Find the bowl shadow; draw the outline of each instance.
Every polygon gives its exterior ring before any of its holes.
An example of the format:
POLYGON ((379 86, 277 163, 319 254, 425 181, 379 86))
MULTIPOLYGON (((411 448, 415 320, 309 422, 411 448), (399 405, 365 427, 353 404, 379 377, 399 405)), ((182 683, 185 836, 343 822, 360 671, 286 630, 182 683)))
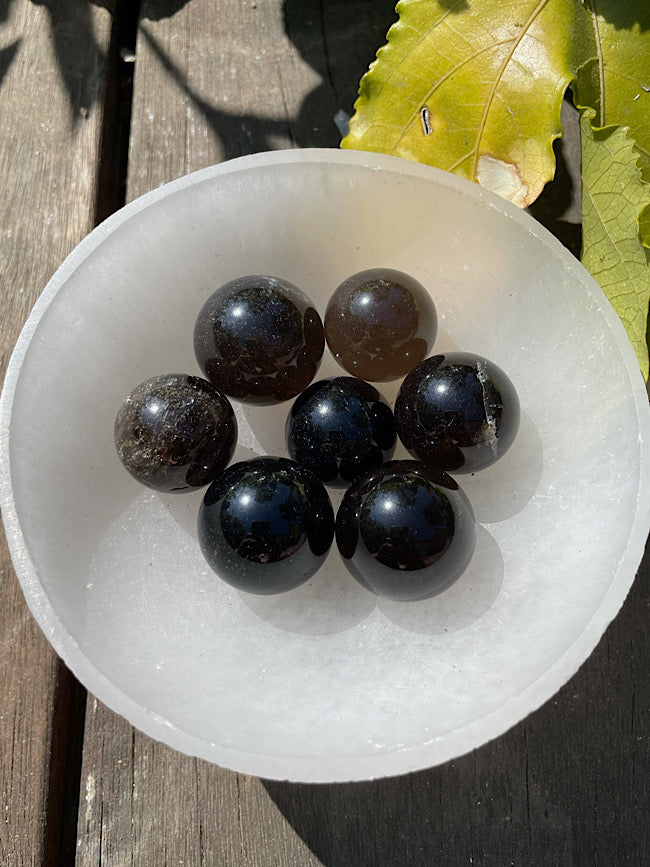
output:
POLYGON ((484 527, 478 527, 476 547, 468 568, 453 585, 438 595, 426 600, 414 602, 398 602, 386 599, 378 599, 377 606, 386 618, 403 629, 413 633, 435 635, 448 634, 463 630, 478 620, 489 610, 501 591, 504 577, 504 562, 499 546, 491 534, 484 527))
POLYGON ((507 520, 520 513, 534 496, 539 486, 544 464, 542 442, 536 427, 528 414, 522 411, 519 431, 510 449, 493 465, 476 473, 455 475, 456 480, 470 499, 478 522, 487 525, 507 520))
POLYGON ((352 579, 343 565, 337 550, 333 547, 328 556, 326 563, 327 575, 322 570, 304 584, 287 593, 270 596, 256 596, 251 594, 239 593, 241 600, 256 616, 283 631, 308 635, 329 635, 346 631, 356 626, 372 614, 376 607, 376 598, 352 579))

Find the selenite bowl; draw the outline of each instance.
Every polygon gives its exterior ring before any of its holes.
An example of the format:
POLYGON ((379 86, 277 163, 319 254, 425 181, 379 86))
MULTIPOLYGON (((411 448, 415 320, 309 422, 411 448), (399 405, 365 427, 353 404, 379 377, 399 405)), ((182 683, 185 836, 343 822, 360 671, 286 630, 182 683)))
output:
MULTIPOLYGON (((450 760, 501 734, 552 696, 584 662, 618 611, 639 567, 650 523, 650 415, 645 387, 624 329, 599 287, 577 261, 534 219, 484 189, 432 168, 378 154, 332 150, 292 150, 243 157, 178 179, 131 203, 99 226, 74 250, 46 287, 22 332, 7 373, 1 404, 1 498, 7 537, 26 601, 51 644, 90 692, 141 730, 181 751, 247 774, 299 781, 351 781, 400 774, 450 760), (113 443, 113 421, 122 399, 142 380, 165 372, 199 373, 192 346, 193 323, 205 299, 222 283, 248 273, 281 276, 303 289, 323 317, 329 296, 346 276, 371 267, 391 267, 411 274, 432 292, 440 326, 433 352, 458 348, 484 355, 505 370, 519 393, 523 420, 515 443, 494 467, 457 479, 472 502, 479 526, 475 555, 456 585, 424 603, 399 603, 376 598, 350 578, 334 545, 322 569, 303 586, 281 596, 259 597, 238 592, 213 574, 198 549, 196 519, 203 492, 166 496, 141 487, 120 465, 113 443)), ((290 402, 263 408, 234 403, 240 429, 235 461, 259 454, 286 455, 283 429, 290 402)), ((318 377, 343 374, 326 351, 318 377)), ((400 382, 379 388, 392 402, 400 382)), ((335 509, 342 492, 331 491, 335 509)))

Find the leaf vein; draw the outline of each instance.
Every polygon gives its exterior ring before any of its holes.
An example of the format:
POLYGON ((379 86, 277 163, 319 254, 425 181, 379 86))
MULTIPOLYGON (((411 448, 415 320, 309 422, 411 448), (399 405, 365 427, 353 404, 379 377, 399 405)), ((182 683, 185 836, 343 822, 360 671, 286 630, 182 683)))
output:
MULTIPOLYGON (((445 82, 466 65, 485 53, 499 48, 512 42, 512 40, 503 40, 501 41, 492 43, 484 48, 465 58, 452 67, 440 78, 434 83, 424 95, 420 102, 425 104, 440 88, 445 82)), ((396 151, 407 132, 417 120, 411 117, 402 128, 398 137, 393 146, 392 150, 396 151)), ((467 155, 471 156, 472 151, 467 155)))
POLYGON ((491 87, 490 93, 484 107, 483 113, 478 128, 475 143, 472 149, 472 163, 471 176, 476 179, 477 173, 479 144, 482 138, 492 104, 499 84, 500 84, 506 69, 519 45, 538 16, 547 4, 549 0, 541 0, 526 21, 516 39, 513 40, 513 45, 501 66, 491 87))
MULTIPOLYGON (((409 52, 405 52, 402 58, 395 68, 395 72, 399 71, 420 44, 426 40, 433 29, 440 26, 456 9, 463 4, 464 0, 458 0, 455 4, 449 7, 433 25, 422 32, 420 36, 412 47, 409 52)), ((401 3, 397 4, 396 11, 401 13, 401 3)), ((401 25, 397 22, 392 26, 397 28, 401 25)), ((390 42, 391 32, 386 35, 390 42)), ((413 28, 417 33, 418 31, 413 28)))

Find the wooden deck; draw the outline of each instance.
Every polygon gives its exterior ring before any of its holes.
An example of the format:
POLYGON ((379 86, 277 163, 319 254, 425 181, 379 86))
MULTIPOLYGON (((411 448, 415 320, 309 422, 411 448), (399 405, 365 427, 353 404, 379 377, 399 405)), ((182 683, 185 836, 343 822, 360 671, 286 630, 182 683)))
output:
MULTIPOLYGON (((179 754, 139 733, 85 692, 56 657, 27 610, 2 536, 0 587, 0 865, 92 866, 229 865, 360 867, 380 865, 471 865, 531 867, 538 865, 646 865, 650 863, 648 818, 650 797, 649 664, 650 562, 647 555, 627 602, 587 663, 553 700, 502 737, 470 755, 431 770, 394 779, 350 785, 295 785, 246 777, 179 754)), ((283 147, 336 146, 341 138, 333 119, 340 109, 350 114, 358 81, 395 17, 393 0, 132 0, 0 0, 0 227, 1 355, 2 373, 29 310, 57 266, 94 225, 125 202, 175 177, 240 154, 283 147)), ((579 246, 576 137, 562 143, 559 177, 533 211, 574 250, 579 246)))

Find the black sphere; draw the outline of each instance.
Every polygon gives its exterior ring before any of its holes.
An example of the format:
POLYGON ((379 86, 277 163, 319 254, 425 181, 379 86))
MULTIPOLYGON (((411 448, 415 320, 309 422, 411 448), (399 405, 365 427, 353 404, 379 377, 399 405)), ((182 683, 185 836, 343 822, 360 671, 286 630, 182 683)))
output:
POLYGON ((308 470, 285 458, 260 457, 232 465, 207 490, 198 516, 198 530, 200 546, 207 561, 220 578, 240 590, 263 595, 279 593, 295 588, 309 579, 324 562, 334 537, 334 515, 329 497, 322 483, 308 470))
POLYGON ((392 461, 356 480, 345 494, 336 516, 336 534, 337 544, 345 565, 356 580, 377 595, 401 601, 422 600, 443 591, 456 581, 467 567, 474 549, 476 534, 476 523, 469 500, 450 476, 420 462, 404 460, 392 461))
POLYGON ((114 425, 114 441, 120 460, 133 477, 146 486, 162 492, 183 492, 207 485, 226 467, 232 456, 236 444, 237 426, 233 409, 227 398, 207 381, 199 377, 182 374, 170 374, 150 378, 136 387, 120 406, 114 425))
POLYGON ((514 441, 520 423, 520 408, 517 393, 510 379, 497 365, 483 357, 464 352, 449 352, 427 358, 411 371, 402 384, 395 403, 395 417, 398 435, 404 445, 414 457, 450 472, 473 472, 490 466, 504 454, 514 441))
POLYGON ((194 330, 194 347, 197 360, 206 377, 226 394, 241 401, 266 405, 291 399, 307 387, 317 372, 324 349, 324 332, 321 319, 305 293, 287 281, 265 275, 251 275, 232 280, 214 292, 199 311, 194 330))
POLYGON ((353 377, 338 377, 313 383, 295 401, 286 421, 286 441, 289 454, 297 462, 313 471, 322 482, 342 487, 348 484, 361 474, 379 465, 393 456, 396 440, 395 423, 391 409, 374 386, 353 377))

